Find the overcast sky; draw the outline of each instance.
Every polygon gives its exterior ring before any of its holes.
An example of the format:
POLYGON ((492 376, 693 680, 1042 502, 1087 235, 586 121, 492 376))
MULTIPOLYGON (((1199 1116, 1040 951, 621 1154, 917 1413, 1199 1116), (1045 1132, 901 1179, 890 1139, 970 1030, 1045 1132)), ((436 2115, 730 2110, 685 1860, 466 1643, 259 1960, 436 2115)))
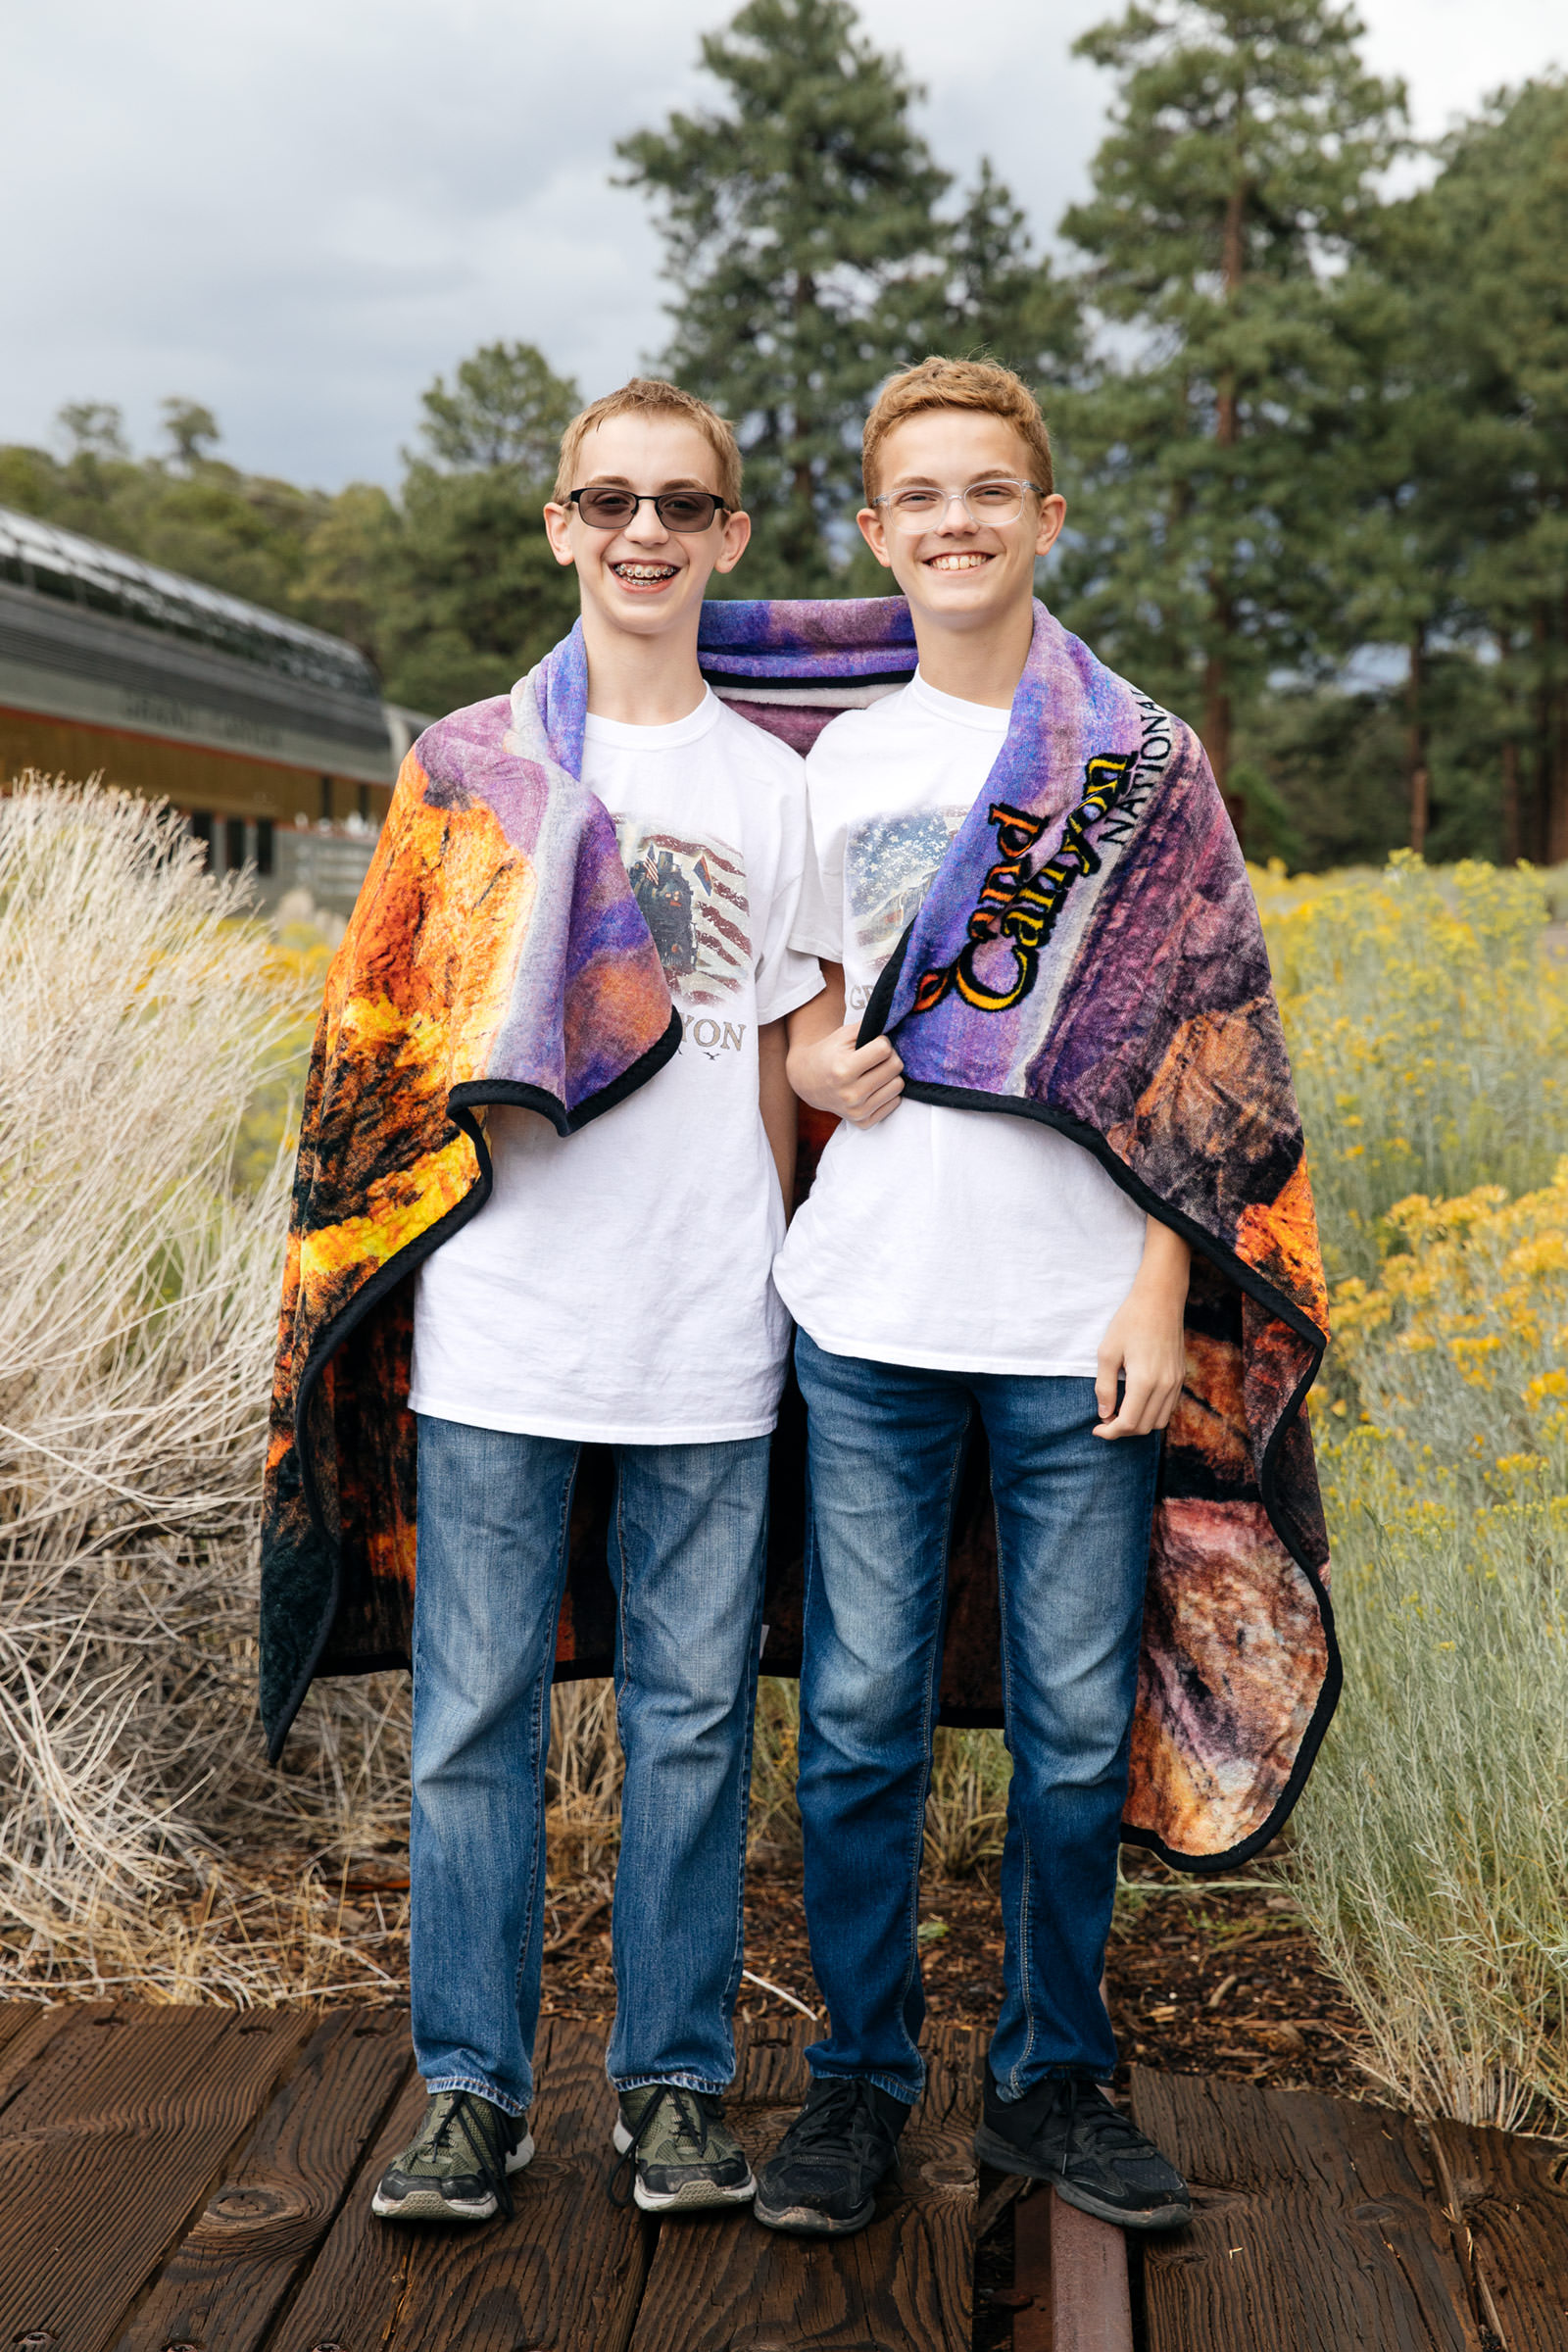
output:
MULTIPOLYGON (((657 352, 663 333, 658 247, 643 198, 609 185, 614 138, 704 99, 697 36, 734 12, 723 0, 0 0, 6 93, 0 276, 0 440, 52 441, 59 405, 88 398, 120 404, 138 450, 156 445, 159 400, 175 393, 213 407, 234 463, 332 488, 353 477, 394 481, 423 385, 483 341, 528 338, 593 396, 657 352)), ((1067 56, 1075 33, 1120 9, 1099 0, 861 0, 861 16, 878 46, 898 48, 928 92, 921 122, 944 166, 965 176, 988 151, 1045 237, 1083 185, 1107 96, 1104 77, 1067 56)), ((1408 81, 1417 129, 1433 134, 1494 89, 1560 62, 1568 48, 1558 0, 1362 0, 1371 65, 1408 81)))

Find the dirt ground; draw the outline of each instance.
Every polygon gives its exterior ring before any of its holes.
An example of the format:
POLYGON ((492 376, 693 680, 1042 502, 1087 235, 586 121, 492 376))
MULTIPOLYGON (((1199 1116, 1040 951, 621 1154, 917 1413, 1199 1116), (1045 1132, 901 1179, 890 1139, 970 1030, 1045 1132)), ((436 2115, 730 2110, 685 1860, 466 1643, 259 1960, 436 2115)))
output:
MULTIPOLYGON (((1358 2097, 1376 2096, 1355 2062, 1356 2021, 1338 1984, 1319 1968, 1311 1938, 1280 1884, 1254 1869, 1213 1883, 1172 1873, 1137 1852, 1124 1852, 1122 1884, 1107 1959, 1107 1988, 1125 2077, 1129 2063, 1358 2097)), ((270 1854, 247 1875, 252 1894, 231 1912, 207 1918, 212 1902, 193 1899, 179 1923, 190 1984, 160 1985, 166 1997, 193 1997, 198 1978, 220 1997, 232 1997, 226 1978, 267 1973, 266 1960, 298 1977, 283 1997, 408 2000, 408 1868, 406 1848, 389 1846, 330 1875, 305 1855, 270 1854)), ((930 2019, 990 2031, 1000 2002, 1003 1936, 995 1871, 958 1879, 926 1878, 921 1901, 921 1964, 930 2019)), ((612 1855, 602 1840, 577 1859, 557 1839, 545 1925, 544 2010, 609 2029, 614 2001, 610 1936, 612 1855)), ((747 1896, 746 1970, 737 2010, 747 2020, 824 2012, 808 1958, 799 1858, 777 1850, 752 1858, 747 1896)), ((38 1955, 7 1968, 14 1988, 98 1996, 118 1988, 153 1989, 137 1980, 63 1983, 38 1955)))
MULTIPOLYGON (((1124 2062, 1253 2081, 1276 2087, 1316 2087, 1351 2096, 1369 2095, 1352 2058, 1353 2015, 1335 1983, 1324 1975, 1290 1899, 1266 1879, 1215 1891, 1131 1855, 1123 1863, 1131 1886, 1119 1909, 1107 1965, 1111 2012, 1124 2062)), ((927 1880, 922 1897, 922 1966, 931 2019, 990 2029, 1000 2000, 1003 1938, 994 1874, 956 1880, 927 1880)), ((798 1867, 781 1860, 751 1873, 747 1908, 747 1970, 776 1990, 746 1981, 738 2009, 749 2019, 791 2013, 783 1993, 816 2014, 822 2007, 809 1963, 798 1867)), ((607 2024, 613 2005, 607 1908, 602 1893, 562 1891, 550 1920, 544 2004, 554 2012, 607 2024)))

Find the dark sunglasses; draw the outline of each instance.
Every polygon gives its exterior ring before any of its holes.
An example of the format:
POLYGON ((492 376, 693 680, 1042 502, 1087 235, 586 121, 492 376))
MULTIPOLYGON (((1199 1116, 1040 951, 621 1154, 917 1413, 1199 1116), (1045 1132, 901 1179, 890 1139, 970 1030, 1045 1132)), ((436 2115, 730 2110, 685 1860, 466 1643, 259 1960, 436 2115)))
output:
POLYGON ((678 534, 699 533, 710 527, 716 514, 730 512, 717 495, 701 490, 678 490, 658 494, 637 494, 611 486, 572 490, 565 503, 576 506, 581 520, 594 529, 612 530, 628 525, 643 503, 652 504, 660 521, 667 531, 678 534))

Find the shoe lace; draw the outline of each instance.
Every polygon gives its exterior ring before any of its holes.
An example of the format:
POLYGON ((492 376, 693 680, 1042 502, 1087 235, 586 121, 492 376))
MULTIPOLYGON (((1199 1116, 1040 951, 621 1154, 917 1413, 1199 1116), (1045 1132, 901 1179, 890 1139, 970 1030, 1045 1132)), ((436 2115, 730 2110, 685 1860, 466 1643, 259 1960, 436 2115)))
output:
POLYGON ((509 2217, 513 2210, 512 2191, 489 2104, 467 2092, 460 2091, 445 2095, 438 2112, 430 2116, 416 2145, 418 2152, 434 2160, 447 2152, 460 2125, 463 2131, 467 2152, 475 2159, 480 2174, 496 2191, 502 2207, 509 2217))
POLYGON ((612 2203, 622 2210, 632 2199, 636 2161, 662 2115, 666 2119, 669 2135, 678 2149, 691 2149, 695 2161, 702 2161, 709 2144, 710 2111, 701 2095, 679 2085, 664 2085, 648 2100, 610 2180, 609 2193, 612 2203))
POLYGON ((1129 2116, 1106 2099, 1094 2082, 1075 2079, 1072 2085, 1071 2118, 1074 2125, 1086 2121, 1099 2140, 1144 2145, 1144 2139, 1129 2116))
POLYGON ((781 2157, 802 2157, 825 2145, 837 2146, 847 2137, 858 2160, 869 2155, 877 2135, 877 2121, 867 2085, 858 2079, 819 2080, 809 2103, 791 2124, 779 2152, 781 2157))

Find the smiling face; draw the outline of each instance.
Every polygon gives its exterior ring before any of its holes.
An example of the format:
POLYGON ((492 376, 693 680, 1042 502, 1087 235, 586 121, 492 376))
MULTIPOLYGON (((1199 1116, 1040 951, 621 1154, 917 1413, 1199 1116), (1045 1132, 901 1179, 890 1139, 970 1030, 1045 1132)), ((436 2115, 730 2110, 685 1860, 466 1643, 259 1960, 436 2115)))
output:
MULTIPOLYGON (((956 498, 911 527, 892 507, 865 507, 857 521, 874 556, 891 569, 918 618, 943 630, 989 630, 1033 599, 1035 561, 1055 541, 1066 511, 1061 497, 1029 495, 1015 521, 974 520, 956 498)), ((997 479, 1033 480, 1036 470, 1031 450, 1006 420, 984 411, 943 408, 917 412, 889 430, 878 451, 878 495, 917 488, 950 492, 997 479)))
MULTIPOLYGON (((575 508, 551 502, 544 510, 548 534, 558 561, 577 568, 586 614, 629 635, 654 638, 686 625, 695 628, 696 612, 712 572, 732 570, 750 537, 750 519, 744 513, 718 514, 706 531, 676 535, 665 527, 650 503, 639 506, 631 521, 616 530, 594 529, 583 521, 575 508)), ((611 416, 584 435, 571 488, 613 487, 648 493, 696 488, 720 493, 718 459, 702 431, 684 416, 652 411, 611 416)))

